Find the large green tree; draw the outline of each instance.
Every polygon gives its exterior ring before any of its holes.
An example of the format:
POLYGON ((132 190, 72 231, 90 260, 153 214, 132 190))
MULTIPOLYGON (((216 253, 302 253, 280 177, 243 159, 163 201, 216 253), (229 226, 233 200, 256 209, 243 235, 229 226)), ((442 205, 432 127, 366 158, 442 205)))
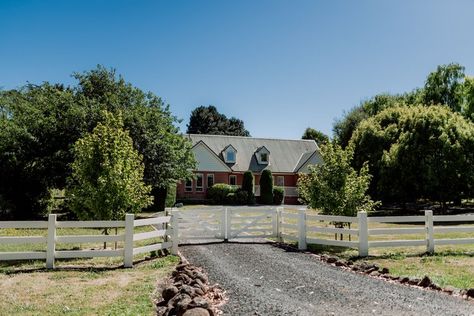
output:
POLYGON ((362 122, 352 137, 350 145, 354 150, 354 166, 359 169, 367 160, 373 177, 371 188, 372 196, 387 201, 415 201, 422 198, 443 203, 450 201, 458 201, 464 197, 471 197, 474 180, 474 124, 463 118, 460 114, 452 112, 447 106, 419 106, 389 108, 374 116, 362 122))
POLYGON ((141 155, 135 150, 132 140, 128 132, 124 130, 122 115, 118 113, 115 118, 111 112, 103 111, 104 118, 103 122, 99 122, 92 132, 79 139, 74 145, 74 160, 72 166, 71 184, 67 194, 69 198, 68 202, 73 212, 82 220, 123 220, 126 213, 138 213, 141 209, 150 205, 153 199, 149 194, 152 188, 143 182, 144 168, 141 155))
POLYGON ((451 109, 456 112, 461 112, 461 98, 463 82, 465 76, 464 72, 465 68, 457 63, 452 63, 447 65, 439 65, 436 70, 429 74, 426 80, 423 93, 424 93, 424 104, 445 105, 451 109))
POLYGON ((220 113, 215 106, 210 105, 208 106, 199 106, 192 111, 187 128, 187 133, 192 134, 230 135, 233 136, 250 136, 250 133, 245 129, 243 121, 234 117, 228 118, 223 114, 220 113))
POLYGON ((325 143, 329 142, 329 137, 325 134, 322 132, 312 128, 307 127, 301 139, 309 140, 313 140, 320 146, 325 143))
POLYGON ((113 70, 99 66, 91 71, 73 74, 79 84, 68 87, 46 83, 39 85, 27 85, 21 88, 0 92, 0 210, 16 217, 29 218, 45 210, 44 201, 47 197, 49 188, 63 188, 67 178, 71 173, 72 145, 81 137, 92 130, 101 119, 101 111, 106 110, 112 113, 123 112, 124 128, 130 131, 134 146, 143 157, 145 168, 145 182, 152 186, 156 208, 163 208, 168 187, 178 181, 192 176, 191 170, 195 165, 190 142, 180 135, 176 126, 177 120, 160 98, 152 93, 146 93, 127 82, 113 70))

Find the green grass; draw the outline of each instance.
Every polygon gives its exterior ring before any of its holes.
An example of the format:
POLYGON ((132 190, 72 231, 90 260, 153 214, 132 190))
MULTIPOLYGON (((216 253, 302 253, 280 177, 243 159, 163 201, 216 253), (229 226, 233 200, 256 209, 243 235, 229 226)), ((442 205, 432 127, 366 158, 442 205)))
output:
MULTIPOLYGON (((0 314, 5 315, 149 315, 155 314, 152 299, 156 286, 157 279, 165 278, 178 261, 177 257, 173 256, 144 260, 150 254, 142 254, 134 257, 136 266, 132 269, 123 269, 123 257, 105 258, 73 259, 56 259, 56 270, 45 270, 45 260, 7 262, 0 262, 0 314)), ((45 251, 46 244, 0 244, 0 252, 33 251, 45 251)), ((46 236, 48 231, 44 229, 0 229, 0 236, 46 236)), ((98 235, 102 234, 102 229, 63 228, 57 230, 57 235, 98 235)), ((57 250, 102 249, 104 243, 82 243, 80 244, 57 244, 57 250)), ((146 240, 135 242, 135 247, 161 242, 160 238, 146 240)), ((152 231, 153 227, 149 226, 135 227, 134 233, 152 231)), ((140 214, 140 218, 149 217, 153 214, 140 214)), ((107 248, 113 248, 115 243, 108 243, 107 248)), ((117 247, 122 248, 124 242, 118 242, 117 247)), ((123 234, 123 229, 118 229, 117 234, 123 234)), ((115 230, 111 229, 110 234, 115 234, 115 230)))
POLYGON ((75 260, 71 262, 74 268, 61 268, 56 270, 32 269, 36 264, 28 263, 4 268, 0 275, 0 310, 2 315, 124 315, 151 315, 155 314, 152 299, 156 286, 156 281, 167 276, 179 259, 174 256, 169 256, 139 263, 132 269, 124 269, 112 264, 105 267, 103 259, 75 260))

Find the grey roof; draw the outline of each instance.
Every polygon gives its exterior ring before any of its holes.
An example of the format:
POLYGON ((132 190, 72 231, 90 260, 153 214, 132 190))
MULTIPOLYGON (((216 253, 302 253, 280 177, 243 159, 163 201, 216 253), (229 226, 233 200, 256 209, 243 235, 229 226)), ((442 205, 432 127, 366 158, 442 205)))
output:
POLYGON ((319 149, 315 141, 311 140, 290 140, 280 139, 258 138, 234 136, 195 134, 184 135, 189 138, 194 146, 201 141, 207 145, 222 161, 224 161, 222 153, 225 148, 231 145, 237 150, 236 163, 232 164, 227 164, 233 171, 242 172, 249 170, 257 172, 267 169, 277 173, 292 173, 297 171, 319 149), (262 164, 258 164, 255 153, 262 145, 270 152, 268 165, 262 164))

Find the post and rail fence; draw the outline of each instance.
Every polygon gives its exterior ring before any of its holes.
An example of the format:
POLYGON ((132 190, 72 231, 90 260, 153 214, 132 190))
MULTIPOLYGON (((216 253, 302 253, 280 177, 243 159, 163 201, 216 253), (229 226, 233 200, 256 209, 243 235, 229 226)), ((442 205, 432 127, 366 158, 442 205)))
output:
POLYGON ((283 207, 238 209, 226 208, 220 209, 188 210, 171 209, 165 216, 154 217, 146 219, 135 219, 133 214, 127 214, 124 221, 58 221, 55 214, 50 214, 47 221, 0 221, 0 229, 47 229, 47 236, 0 236, 0 244, 46 244, 46 251, 0 252, 0 260, 46 260, 46 268, 54 268, 55 259, 103 257, 123 257, 124 267, 132 267, 134 255, 165 249, 171 249, 171 253, 177 254, 178 244, 186 241, 216 239, 224 241, 245 238, 273 238, 280 242, 289 241, 297 242, 299 250, 305 250, 309 244, 347 247, 357 249, 360 257, 368 256, 370 249, 377 247, 392 247, 425 246, 428 253, 433 253, 438 245, 474 244, 474 226, 462 224, 468 222, 474 223, 474 214, 466 215, 434 215, 431 210, 424 211, 424 215, 412 216, 369 216, 364 212, 359 212, 355 217, 312 214, 305 209, 301 209, 296 212, 285 211, 283 207), (58 235, 57 230, 63 228, 118 228, 124 228, 122 235, 58 235), (62 250, 56 249, 57 244, 78 243, 100 243, 102 242, 123 242, 123 247, 119 249, 92 250, 62 250), (469 238, 435 238, 438 233, 473 233, 469 238), (159 237, 161 241, 143 246, 135 246, 135 242, 159 237), (141 226, 152 226, 154 231, 135 233, 133 228, 141 226), (382 227, 378 224, 410 224, 411 227, 382 227), (332 234, 350 236, 349 240, 340 240, 329 238, 332 234), (347 223, 343 225, 331 227, 334 223, 347 223), (446 225, 442 223, 461 223, 461 225, 446 225), (404 235, 411 239, 398 239, 404 235))
POLYGON ((50 214, 47 221, 0 221, 0 229, 44 229, 48 231, 46 236, 0 236, 0 244, 46 244, 46 251, 30 251, 0 252, 0 261, 15 260, 45 260, 47 269, 54 269, 56 259, 107 257, 123 257, 124 267, 128 268, 133 266, 133 260, 135 255, 143 253, 166 249, 170 249, 172 254, 177 254, 177 229, 178 225, 173 215, 148 218, 144 219, 135 219, 135 214, 127 214, 124 221, 57 221, 57 214, 50 214), (58 235, 57 231, 62 228, 98 228, 102 229, 111 228, 123 228, 123 234, 113 235, 58 235), (93 249, 81 250, 57 250, 57 244, 97 243, 105 243, 107 242, 122 242, 124 247, 117 249, 107 249, 97 250, 93 249), (160 237, 162 241, 143 246, 135 247, 134 242, 160 237), (134 228, 142 226, 151 226, 155 229, 147 232, 135 233, 134 228))

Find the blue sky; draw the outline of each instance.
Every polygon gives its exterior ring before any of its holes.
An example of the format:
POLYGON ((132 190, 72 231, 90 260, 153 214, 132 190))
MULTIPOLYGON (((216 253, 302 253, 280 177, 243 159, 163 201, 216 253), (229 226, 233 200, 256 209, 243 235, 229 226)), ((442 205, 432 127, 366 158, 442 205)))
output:
POLYGON ((300 138, 305 128, 310 126, 331 134, 334 119, 363 100, 381 92, 399 93, 422 86, 427 74, 439 64, 458 62, 466 67, 466 73, 474 75, 474 1, 293 1, 287 0, 191 1, 19 1, 0 0, 0 87, 7 89, 21 86, 27 82, 38 83, 43 81, 72 83, 71 72, 89 70, 99 64, 115 68, 126 80, 143 89, 151 91, 165 99, 174 114, 183 119, 183 131, 192 109, 199 105, 215 105, 224 115, 242 118, 253 137, 300 138))

